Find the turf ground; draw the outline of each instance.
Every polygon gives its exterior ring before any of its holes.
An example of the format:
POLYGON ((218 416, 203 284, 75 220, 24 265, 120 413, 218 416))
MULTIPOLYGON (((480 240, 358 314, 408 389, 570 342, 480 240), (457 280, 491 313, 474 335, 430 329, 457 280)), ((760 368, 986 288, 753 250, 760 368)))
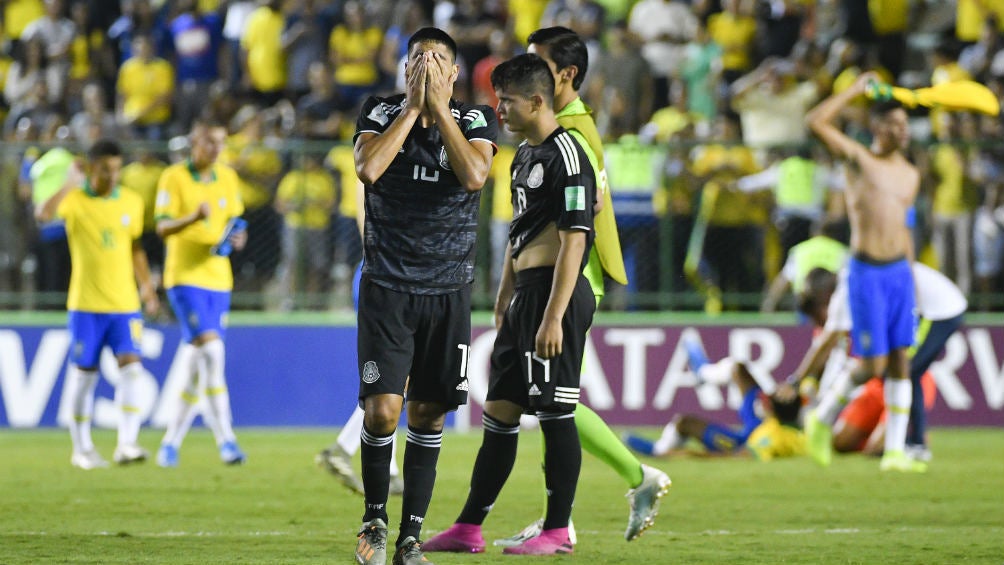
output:
MULTIPOLYGON (((654 528, 631 544, 622 538, 628 508, 623 495, 627 486, 610 470, 586 455, 574 515, 579 537, 575 555, 550 559, 504 556, 492 546, 484 556, 430 554, 438 564, 537 562, 616 564, 894 563, 901 564, 985 563, 999 565, 1004 561, 1004 434, 998 429, 932 431, 936 458, 929 474, 917 476, 879 474, 877 460, 854 456, 836 459, 832 467, 822 471, 805 458, 765 464, 746 459, 680 459, 655 461, 675 480, 654 528)), ((69 439, 63 431, 3 431, 0 435, 0 564, 94 563, 279 564, 351 563, 362 501, 313 464, 313 455, 335 437, 331 430, 239 431, 250 464, 232 469, 219 463, 207 432, 194 431, 182 449, 182 467, 167 471, 151 465, 82 472, 69 466, 69 439)), ((539 470, 540 442, 536 433, 524 432, 517 467, 484 529, 488 539, 509 535, 540 515, 542 481, 539 470)), ((446 528, 461 508, 480 434, 446 435, 434 500, 426 522, 426 533, 446 528)), ((95 442, 107 458, 111 456, 114 435, 99 431, 95 442)), ((155 446, 160 434, 150 430, 140 438, 147 447, 155 446)), ((399 518, 400 499, 391 499, 392 522, 399 518)))

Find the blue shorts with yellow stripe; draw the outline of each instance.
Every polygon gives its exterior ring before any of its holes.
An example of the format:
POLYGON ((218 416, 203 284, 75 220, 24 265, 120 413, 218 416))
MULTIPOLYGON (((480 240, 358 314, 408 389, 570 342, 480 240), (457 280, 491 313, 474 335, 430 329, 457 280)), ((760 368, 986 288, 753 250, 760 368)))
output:
POLYGON ((139 354, 143 327, 143 321, 139 312, 125 313, 97 313, 70 310, 68 318, 68 327, 71 337, 70 362, 84 369, 97 368, 102 349, 107 345, 116 356, 128 354, 139 354))
POLYGON ((744 396, 743 401, 738 413, 741 425, 739 429, 712 423, 708 423, 705 431, 701 438, 702 443, 709 452, 730 452, 743 447, 751 433, 761 424, 762 419, 757 413, 757 402, 761 394, 761 388, 755 387, 744 396))
POLYGON ((187 343, 191 343, 195 338, 206 333, 215 332, 222 340, 225 334, 226 318, 230 308, 231 293, 227 291, 216 291, 190 286, 175 286, 167 290, 167 295, 176 317, 180 323, 183 340, 187 343))

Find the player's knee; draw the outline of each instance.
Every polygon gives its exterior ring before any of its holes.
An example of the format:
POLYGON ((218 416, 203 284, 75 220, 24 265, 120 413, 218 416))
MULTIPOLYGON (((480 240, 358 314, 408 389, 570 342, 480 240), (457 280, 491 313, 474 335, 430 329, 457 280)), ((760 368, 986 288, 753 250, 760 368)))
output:
POLYGON ((851 433, 839 433, 833 437, 832 444, 833 450, 839 453, 851 453, 859 451, 859 447, 864 439, 859 434, 851 433))
POLYGON ((365 413, 365 427, 374 433, 387 434, 392 433, 397 428, 397 424, 400 417, 400 405, 389 401, 383 401, 367 399, 364 409, 365 413))
POLYGON ((446 410, 444 406, 438 403, 420 402, 409 402, 407 406, 408 418, 408 424, 412 427, 429 430, 442 430, 445 423, 445 418, 446 410))

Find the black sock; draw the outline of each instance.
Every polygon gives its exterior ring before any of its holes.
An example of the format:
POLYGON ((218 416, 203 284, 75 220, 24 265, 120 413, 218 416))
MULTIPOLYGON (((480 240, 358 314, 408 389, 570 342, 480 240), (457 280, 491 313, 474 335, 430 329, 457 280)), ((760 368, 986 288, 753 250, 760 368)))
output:
POLYGON ((404 488, 400 528, 397 546, 409 536, 419 539, 422 525, 431 500, 436 477, 436 469, 443 435, 442 431, 424 430, 409 426, 405 450, 403 468, 404 488))
POLYGON ((389 492, 390 475, 389 468, 392 456, 392 442, 394 437, 393 433, 385 436, 381 436, 371 432, 364 425, 361 435, 361 448, 362 478, 365 494, 365 511, 362 522, 367 522, 376 518, 381 518, 385 523, 389 520, 386 508, 389 492))
POLYGON ((547 507, 543 530, 567 527, 570 517, 581 465, 581 448, 573 413, 537 413, 545 440, 545 479, 548 496, 547 507))
POLYGON ((470 490, 467 501, 456 522, 468 524, 482 524, 506 481, 513 467, 516 457, 518 441, 519 424, 509 425, 484 414, 482 419, 484 430, 482 445, 478 453, 472 474, 470 490))

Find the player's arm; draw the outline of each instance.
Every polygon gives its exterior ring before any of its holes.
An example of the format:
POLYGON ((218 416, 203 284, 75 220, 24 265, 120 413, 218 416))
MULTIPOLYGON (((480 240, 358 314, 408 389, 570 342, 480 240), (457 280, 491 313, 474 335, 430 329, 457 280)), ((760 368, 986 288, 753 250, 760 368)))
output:
POLYGON ((441 135, 451 167, 463 187, 471 193, 481 190, 489 175, 495 147, 491 142, 486 140, 468 140, 452 115, 449 104, 454 85, 450 79, 451 65, 443 56, 435 53, 429 53, 430 60, 426 62, 428 69, 428 77, 426 102, 435 120, 441 135))
POLYGON ((852 86, 843 91, 828 97, 810 111, 806 117, 806 124, 812 132, 816 134, 836 156, 855 162, 868 154, 868 149, 845 134, 833 123, 843 109, 859 96, 864 95, 868 83, 879 79, 874 73, 868 72, 861 75, 852 86))
POLYGON ((587 241, 587 233, 581 230, 557 230, 560 244, 555 265, 551 291, 544 313, 542 321, 535 338, 535 351, 538 356, 547 359, 561 354, 563 337, 562 320, 570 300, 581 271, 581 264, 587 241))
MULTIPOLYGON (((372 185, 382 176, 397 155, 420 114, 424 105, 426 89, 425 83, 427 74, 424 58, 417 56, 409 62, 406 70, 407 92, 404 107, 387 128, 378 133, 371 131, 363 131, 357 135, 354 146, 355 171, 358 178, 365 184, 372 185)), ((363 107, 357 129, 370 119, 370 114, 377 109, 368 104, 363 107)))
POLYGON ((820 334, 815 337, 809 349, 791 377, 798 383, 810 375, 820 375, 825 367, 828 358, 833 349, 845 332, 841 331, 831 330, 824 329, 820 334))
POLYGON ((70 192, 82 186, 85 180, 85 175, 78 162, 74 161, 71 165, 65 181, 62 187, 39 207, 35 211, 36 220, 41 223, 45 223, 53 220, 57 215, 59 209, 59 205, 70 192))
POLYGON ((208 203, 204 202, 199 204, 195 211, 177 218, 161 218, 156 223, 156 232, 162 239, 180 232, 204 218, 208 217, 210 210, 208 203))
POLYGON ((142 300, 145 312, 150 315, 156 314, 159 309, 159 301, 156 290, 153 284, 148 261, 147 256, 141 245, 140 240, 133 240, 132 247, 132 261, 135 275, 138 285, 141 300, 142 300))
POLYGON ((588 159, 596 179, 596 201, 594 204, 594 213, 599 213, 605 206, 610 205, 612 208, 611 194, 606 170, 599 167, 599 160, 595 152, 588 142, 584 135, 578 129, 571 129, 567 131, 579 144, 588 159))
POLYGON ((504 255, 502 271, 494 308, 494 321, 496 330, 500 329, 505 315, 507 311, 513 295, 515 286, 515 274, 512 256, 512 248, 511 243, 508 243, 504 255))
POLYGON ((764 313, 770 313, 776 311, 777 305, 785 294, 790 286, 790 282, 783 272, 775 276, 762 302, 760 311, 764 313))

